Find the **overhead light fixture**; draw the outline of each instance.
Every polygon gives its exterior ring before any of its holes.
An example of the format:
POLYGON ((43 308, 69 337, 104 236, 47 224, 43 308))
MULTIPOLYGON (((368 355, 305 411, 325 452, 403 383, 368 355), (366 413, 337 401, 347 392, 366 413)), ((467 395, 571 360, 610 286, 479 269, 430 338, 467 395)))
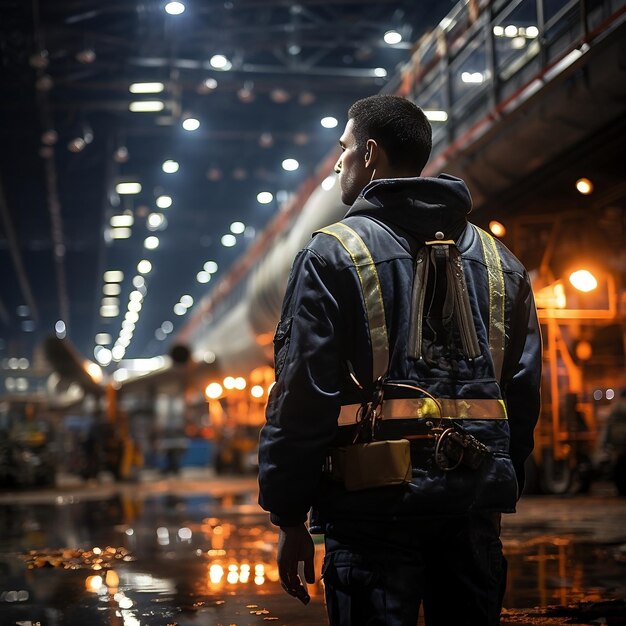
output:
POLYGON ((272 202, 273 198, 273 194, 270 192, 266 191, 262 191, 257 194, 257 201, 261 204, 268 204, 272 202))
POLYGON ((55 334, 56 334, 58 338, 64 338, 66 334, 66 330, 67 330, 65 322, 62 320, 58 320, 55 324, 55 334))
POLYGON ((164 195, 160 195, 162 196, 157 197, 156 202, 157 207, 162 209, 169 208, 172 204, 172 199, 170 196, 164 195))
POLYGON ((163 110, 165 106, 163 101, 158 100, 147 100, 143 101, 134 101, 129 104, 129 110, 132 112, 159 112, 163 110))
POLYGON ((482 72, 462 72, 461 79, 463 83, 474 84, 480 84, 484 82, 484 77, 482 72))
POLYGON ((137 271, 141 274, 148 274, 152 269, 152 265, 150 261, 145 259, 143 259, 138 263, 137 267, 137 271))
POLYGON ((588 292, 593 290, 598 286, 598 282, 595 276, 589 271, 585 269, 581 269, 571 273, 569 277, 570 283, 578 290, 582 292, 588 292))
POLYGON ((99 345, 94 348, 94 356, 99 363, 103 366, 107 366, 111 363, 112 357, 111 350, 101 345, 99 345))
POLYGON ((136 289, 145 288, 145 280, 143 276, 135 275, 137 276, 133 277, 132 283, 133 285, 136 289))
POLYGON ((211 275, 210 273, 204 270, 202 270, 197 273, 196 278, 197 282, 204 284, 209 283, 211 279, 211 275))
POLYGON ((128 310, 125 315, 125 320, 132 322, 134 324, 136 324, 139 318, 139 314, 137 312, 128 310))
POLYGON ((526 28, 525 33, 526 37, 529 38, 537 38, 539 34, 539 29, 535 26, 530 26, 526 28))
POLYGON ((112 305, 106 305, 100 307, 100 317, 115 317, 119 315, 119 307, 112 305))
POLYGON ((236 239, 234 235, 230 234, 226 234, 221 237, 221 242, 224 247, 232 247, 236 245, 236 239))
POLYGON ((144 297, 142 293, 137 290, 133 290, 129 295, 129 301, 142 301, 144 297))
POLYGON ((287 158, 282 161, 282 168, 287 171, 294 171, 298 169, 299 167, 299 162, 295 159, 291 158, 287 158))
POLYGON ((111 227, 115 228, 126 227, 130 227, 134 224, 134 219, 133 215, 129 214, 122 214, 118 215, 111 216, 110 223, 111 227))
POLYGON ((395 45, 401 42, 403 38, 401 34, 397 31, 393 30, 390 30, 385 33, 383 38, 385 42, 389 45, 395 45))
POLYGON ((109 234, 110 234, 111 239, 118 240, 129 239, 132 234, 132 229, 125 227, 117 227, 111 229, 109 234))
POLYGON ((176 173, 179 169, 179 163, 173 160, 167 160, 162 164, 162 168, 163 172, 168 173, 176 173))
POLYGON ((374 75, 377 77, 386 77, 387 75, 387 71, 385 68, 379 67, 374 69, 374 75))
POLYGON ((218 269, 218 265, 215 261, 211 260, 210 260, 205 263, 203 267, 205 271, 206 271, 210 274, 216 273, 218 269))
POLYGON ((153 250, 157 248, 159 245, 159 238, 155 236, 150 236, 144 239, 144 247, 149 250, 153 250))
POLYGON ((429 121, 445 122, 448 118, 447 112, 438 110, 423 110, 424 114, 429 121))
POLYGON ((114 161, 118 163, 126 163, 129 159, 129 154, 128 150, 126 146, 119 146, 115 151, 113 155, 114 161))
POLYGON ((335 128, 338 124, 338 120, 331 116, 326 117, 322 118, 321 122, 320 122, 323 127, 329 129, 335 128))
POLYGON ((129 92, 136 94, 156 93, 160 93, 165 89, 164 83, 160 82, 142 82, 138 83, 134 83, 129 86, 129 92))
POLYGON ((84 64, 89 64, 93 63, 96 59, 96 54, 94 50, 90 48, 85 48, 77 53, 75 57, 78 62, 84 64))
POLYGON ((179 301, 173 308, 174 313, 179 316, 185 315, 187 311, 187 307, 186 307, 182 304, 179 301))
POLYGON ((159 213, 149 213, 147 220, 147 228, 152 231, 161 230, 165 227, 167 223, 165 218, 163 214, 159 213))
POLYGON ((116 270, 110 270, 104 272, 103 279, 105 283, 119 283, 123 281, 124 275, 122 271, 116 270))
POLYGON ((120 195, 133 195, 137 194, 141 192, 142 188, 141 184, 138 182, 122 182, 117 184, 115 188, 116 192, 120 195))
POLYGON ((103 295, 108 296, 119 296, 121 292, 121 285, 118 283, 105 283, 103 286, 103 295))
POLYGON ((197 130, 200 126, 200 122, 197 118, 189 117, 182 122, 182 126, 184 130, 191 132, 197 130))
POLYGON ((95 343, 101 345, 107 345, 111 343, 112 339, 111 335, 108 333, 98 333, 95 337, 95 343))
POLYGON ((113 360, 118 361, 122 360, 125 354, 125 349, 123 346, 119 345, 115 345, 111 351, 112 356, 113 360))
POLYGON ((516 37, 518 33, 518 28, 514 25, 509 25, 504 28, 504 36, 511 38, 512 38, 516 37))
POLYGON ((236 234, 241 234, 244 232, 245 228, 245 224, 239 221, 235 221, 230 225, 230 229, 231 233, 236 234))
POLYGON ((227 71, 232 68, 232 64, 227 57, 221 54, 217 54, 212 56, 209 62, 211 66, 215 69, 223 71, 227 71))
MULTIPOLYGON (((141 311, 142 307, 142 303, 139 301, 135 300, 131 300, 130 302, 129 300, 127 307, 128 311, 139 313, 141 311)), ((132 331, 131 334, 132 336, 132 331)))
POLYGON ((506 227, 500 222, 496 220, 489 221, 489 229, 493 235, 500 238, 506 236, 506 227))
POLYGON ((168 14, 173 15, 178 15, 182 14, 185 10, 185 6, 182 2, 178 1, 169 1, 165 6, 165 10, 168 14))
POLYGON ((180 299, 180 303, 182 304, 187 308, 191 307, 193 304, 193 298, 191 295, 185 294, 180 299))
POLYGON ((589 179, 585 178, 581 178, 576 181, 576 190, 583 195, 590 195, 593 191, 593 183, 589 179))

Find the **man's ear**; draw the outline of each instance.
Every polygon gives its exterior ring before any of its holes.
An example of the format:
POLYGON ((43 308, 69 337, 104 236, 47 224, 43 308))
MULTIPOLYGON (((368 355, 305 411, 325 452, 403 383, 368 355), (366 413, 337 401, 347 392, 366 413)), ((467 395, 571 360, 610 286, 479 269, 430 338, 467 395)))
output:
POLYGON ((380 149, 377 143, 374 139, 368 139, 366 143, 365 157, 365 166, 368 167, 372 166, 375 167, 378 160, 379 156, 380 149))

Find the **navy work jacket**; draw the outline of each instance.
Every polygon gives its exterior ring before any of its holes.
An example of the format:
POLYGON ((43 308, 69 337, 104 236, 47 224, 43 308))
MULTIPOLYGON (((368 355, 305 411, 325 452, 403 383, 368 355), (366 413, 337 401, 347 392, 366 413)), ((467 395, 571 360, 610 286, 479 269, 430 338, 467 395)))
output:
MULTIPOLYGON (((505 345, 501 378, 498 382, 488 342, 490 304, 487 269, 477 230, 467 222, 472 200, 462 180, 443 174, 436 178, 407 178, 372 181, 342 221, 359 234, 372 254, 381 284, 389 346, 389 380, 417 385, 439 399, 502 399, 506 405, 509 419, 465 420, 463 427, 490 448, 489 460, 474 470, 463 467, 445 473, 432 462, 432 451, 426 443, 411 443, 412 477, 410 484, 351 492, 325 477, 321 468, 331 446, 348 443, 347 428, 337 425, 341 406, 368 401, 373 389, 372 352, 362 287, 350 255, 335 237, 318 232, 294 260, 274 341, 276 382, 270 394, 259 449, 260 503, 276 525, 291 526, 304 522, 311 506, 326 523, 338 519, 387 520, 482 511, 513 512, 524 482, 524 461, 533 449, 533 431, 538 418, 541 369, 541 339, 529 278, 523 266, 501 242, 496 241, 505 285, 505 345), (412 359, 408 353, 414 261, 418 252, 438 232, 455 241, 459 249, 481 354, 475 360, 463 357, 457 331, 443 332, 435 313, 424 322, 424 358, 412 359), (364 384, 361 391, 354 382, 353 377, 364 384)), ((386 393, 386 398, 420 397, 419 393, 400 387, 386 393)), ((420 419, 400 426, 419 429, 420 419)), ((395 438, 390 430, 384 437, 395 438)))

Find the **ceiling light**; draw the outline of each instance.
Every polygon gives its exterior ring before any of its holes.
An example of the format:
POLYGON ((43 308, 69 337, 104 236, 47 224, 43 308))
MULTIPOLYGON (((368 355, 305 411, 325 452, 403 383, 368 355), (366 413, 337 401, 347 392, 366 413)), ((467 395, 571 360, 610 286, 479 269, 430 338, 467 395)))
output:
POLYGON ((178 15, 182 14, 185 10, 185 6, 182 2, 178 1, 170 1, 165 6, 165 10, 168 14, 173 15, 178 15))
POLYGON ((511 38, 516 37, 518 33, 518 30, 516 26, 512 25, 508 25, 504 30, 504 35, 511 38))
POLYGON ((144 247, 149 250, 153 250, 157 248, 159 245, 159 238, 155 236, 148 236, 144 241, 144 247))
POLYGON ((211 77, 206 79, 202 82, 202 86, 205 90, 209 91, 213 90, 217 88, 218 84, 217 80, 211 77))
POLYGON ((270 99, 274 102, 280 104, 286 103, 291 97, 290 93, 284 89, 280 88, 275 88, 270 91, 270 99))
POLYGON ((394 30, 390 30, 385 33, 383 38, 386 43, 390 45, 396 45, 402 41, 402 35, 398 32, 394 30))
POLYGON ((132 232, 130 228, 121 227, 123 228, 114 228, 110 230, 110 235, 112 239, 127 239, 131 237, 132 232))
POLYGON ((147 100, 143 101, 134 101, 129 104, 129 110, 132 112, 159 112, 163 110, 165 106, 163 101, 157 100, 147 100))
POLYGON ((114 306, 119 307, 119 298, 115 297, 103 297, 101 303, 102 306, 114 306))
POLYGON ((587 292, 591 291, 597 287, 598 283, 597 279, 592 273, 585 269, 581 269, 571 273, 569 277, 570 283, 578 290, 582 292, 587 292))
POLYGON ((221 242, 224 247, 232 247, 236 245, 236 239, 234 235, 230 234, 222 235, 221 242))
POLYGON ((338 124, 338 120, 331 116, 326 117, 322 118, 321 122, 320 122, 323 127, 328 129, 335 128, 338 124))
POLYGON ((299 163, 296 159, 290 158, 286 159, 282 161, 282 166, 284 170, 289 171, 294 171, 298 169, 299 167, 299 163))
POLYGON ((184 315, 187 311, 187 307, 186 307, 182 304, 179 302, 174 305, 173 310, 176 315, 180 316, 184 315))
POLYGON ((66 332, 66 325, 64 321, 62 320, 58 320, 55 324, 55 332, 58 334, 62 334, 66 332))
POLYGON ((130 300, 127 305, 128 311, 139 313, 139 310, 140 312, 142 308, 142 304, 140 301, 134 300, 130 300))
POLYGON ((193 304, 193 299, 191 295, 185 294, 180 299, 180 303, 184 305, 184 306, 188 308, 192 306, 193 304))
POLYGON ((484 77, 482 72, 462 72, 461 77, 462 82, 470 84, 480 84, 484 81, 484 77))
POLYGON ((134 324, 136 324, 139 318, 139 316, 138 312, 132 311, 127 311, 125 314, 125 320, 132 322, 134 324))
POLYGON ((448 118, 448 114, 444 111, 434 110, 427 110, 429 111, 423 110, 424 114, 429 121, 445 122, 448 118))
POLYGON ((593 191, 593 184, 589 179, 585 178, 581 178, 576 181, 576 189, 583 195, 590 195, 593 191))
POLYGON ((182 127, 187 131, 193 131, 197 130, 200 126, 200 122, 198 119, 189 117, 182 122, 182 127))
POLYGON ((498 25, 493 27, 493 32, 495 36, 500 37, 504 36, 504 27, 498 25))
POLYGON ((162 323, 161 328, 167 335, 173 331, 173 325, 171 321, 167 320, 162 323))
POLYGON ((111 270, 105 272, 103 276, 104 282, 109 283, 118 283, 123 281, 124 275, 122 271, 116 270, 111 270))
POLYGON ((211 274, 216 273, 218 269, 218 265, 215 261, 211 260, 208 260, 204 265, 204 270, 211 274))
POLYGON ((267 191, 262 191, 264 192, 259 192, 257 195, 257 201, 261 204, 269 204, 273 199, 273 195, 272 193, 267 191))
POLYGON ((137 290, 133 290, 129 295, 129 300, 132 301, 142 301, 144 297, 142 293, 137 290))
POLYGON ((130 214, 124 214, 120 215, 115 215, 111 217, 110 222, 111 227, 117 228, 122 227, 128 227, 132 226, 134 222, 134 217, 130 214))
POLYGON ((119 315, 119 307, 115 306, 101 306, 100 309, 100 316, 103 317, 115 317, 119 315))
POLYGON ((161 93, 164 89, 164 84, 161 82, 142 82, 138 83, 134 83, 129 86, 129 91, 136 94, 139 93, 161 93))
POLYGON ((123 146, 119 146, 115 151, 113 156, 114 161, 118 163, 124 163, 128 161, 129 157, 129 153, 127 147, 123 146))
POLYGON ((230 70, 232 67, 232 63, 224 55, 219 54, 212 56, 209 62, 212 67, 219 70, 226 71, 230 70))
POLYGON ((162 164, 162 168, 163 172, 168 173, 174 173, 178 171, 179 169, 179 163, 173 160, 167 160, 162 164))
POLYGON ((96 58, 96 54, 94 50, 89 48, 87 48, 78 52, 75 57, 77 61, 83 64, 89 64, 94 62, 96 58))
POLYGON ((139 262, 137 266, 137 271, 141 274, 145 274, 149 273, 152 269, 152 265, 149 260, 144 259, 139 262))
POLYGON ((506 234, 506 227, 500 222, 496 220, 489 221, 489 228, 492 234, 497 237, 504 237, 506 234))
POLYGON ((235 221, 237 222, 233 222, 230 226, 230 229, 231 233, 236 234, 241 234, 243 233, 245 229, 245 225, 241 222, 239 221, 235 221))
POLYGON ((111 335, 108 333, 98 333, 95 337, 95 343, 101 345, 106 345, 111 343, 112 339, 111 335))
POLYGON ((529 26, 528 28, 527 26, 525 33, 527 38, 534 38, 538 37, 539 33, 538 28, 534 26, 529 26))
POLYGON ((121 286, 116 283, 107 283, 103 285, 103 294, 106 296, 118 296, 121 291, 121 286))
POLYGON ((82 137, 77 137, 69 141, 67 147, 70 152, 77 153, 82 151, 86 145, 86 143, 82 137))
POLYGON ((331 190, 334 186, 336 182, 336 175, 330 175, 323 180, 321 184, 322 190, 323 188, 326 192, 327 191, 331 190))
POLYGON ((94 355, 96 359, 102 366, 106 366, 110 364, 112 359, 112 355, 111 350, 102 346, 97 346, 94 350, 94 355))
POLYGON ((133 277, 132 283, 135 288, 137 289, 145 287, 145 280, 142 276, 136 275, 138 276, 133 277))
POLYGON ((111 351, 112 356, 113 360, 118 361, 119 361, 124 357, 125 353, 125 349, 124 347, 120 345, 115 345, 111 351))
POLYGON ((199 283, 204 284, 208 283, 211 279, 211 275, 206 271, 202 270, 197 273, 196 278, 196 279, 199 283))
POLYGON ((170 196, 164 195, 160 195, 162 196, 157 197, 156 202, 157 207, 162 209, 169 208, 172 204, 172 199, 170 196))
POLYGON ((122 182, 117 184, 115 188, 116 192, 120 195, 132 195, 137 194, 141 192, 142 188, 141 184, 138 182, 122 182))
POLYGON ((127 328, 134 331, 135 327, 135 323, 127 319, 123 319, 121 326, 123 330, 127 328))
POLYGON ((387 75, 387 71, 385 68, 379 67, 374 69, 374 75, 377 77, 386 77, 387 75))
POLYGON ((147 226, 149 230, 160 230, 165 226, 166 222, 165 217, 160 213, 149 213, 147 220, 147 226))
POLYGON ((167 336, 161 328, 157 328, 155 332, 155 338, 160 341, 161 341, 165 340, 167 336))

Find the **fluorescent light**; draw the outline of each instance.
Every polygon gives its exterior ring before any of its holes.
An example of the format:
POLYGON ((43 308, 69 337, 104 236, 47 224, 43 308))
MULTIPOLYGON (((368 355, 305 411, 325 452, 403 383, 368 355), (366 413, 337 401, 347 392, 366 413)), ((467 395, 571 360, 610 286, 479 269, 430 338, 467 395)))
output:
POLYGON ((111 217, 110 222, 111 227, 117 228, 122 227, 129 227, 133 225, 134 219, 132 215, 128 214, 124 214, 120 215, 115 215, 111 217))
POLYGON ((94 350, 94 355, 96 359, 101 365, 106 366, 110 364, 112 359, 112 355, 111 350, 102 346, 97 346, 94 350))
POLYGON ((142 188, 141 184, 138 182, 121 182, 116 185, 116 192, 121 195, 132 195, 137 194, 141 192, 142 188))
POLYGON ((263 191, 264 192, 259 192, 257 195, 257 201, 261 204, 267 204, 273 201, 273 195, 271 192, 263 191))
POLYGON ((211 274, 204 270, 202 270, 197 273, 196 278, 196 279, 199 283, 204 284, 208 283, 211 279, 211 274))
POLYGON ((129 104, 129 110, 132 112, 159 112, 163 110, 165 106, 163 101, 157 100, 146 100, 142 101, 134 101, 129 104))
POLYGON ((121 360, 124 356, 125 355, 125 351, 124 347, 120 345, 115 345, 111 351, 112 356, 113 360, 117 361, 121 360))
POLYGON ((115 297, 103 297, 101 303, 102 306, 114 306, 119 307, 119 298, 115 297))
POLYGON ((335 128, 338 124, 338 120, 335 118, 331 116, 327 116, 327 117, 322 118, 320 122, 323 127, 328 129, 335 128))
POLYGON ((203 267, 205 271, 206 271, 210 274, 216 273, 218 269, 218 265, 215 261, 211 260, 210 260, 205 263, 203 267))
POLYGON ((95 337, 95 343, 101 345, 111 344, 112 339, 111 335, 108 333, 98 333, 95 337))
POLYGON ((235 221, 237 222, 233 222, 230 226, 230 229, 231 233, 236 234, 241 234, 243 233, 245 229, 245 225, 241 222, 239 221, 235 221))
POLYGON ((132 311, 127 311, 125 315, 125 320, 129 321, 135 324, 136 324, 139 318, 139 316, 138 312, 132 311))
POLYGON ((111 270, 105 272, 103 276, 104 282, 109 283, 118 283, 123 281, 124 275, 122 271, 116 270, 111 270))
POLYGON ((390 30, 385 33, 383 38, 386 44, 393 45, 400 43, 403 39, 401 34, 394 30, 390 30))
POLYGON ((212 67, 216 69, 224 71, 228 71, 232 67, 232 63, 228 59, 228 58, 220 54, 212 56, 209 62, 212 67))
POLYGON ((119 307, 115 306, 101 306, 100 309, 100 315, 103 317, 115 317, 119 315, 119 307))
POLYGON ((534 38, 538 37, 539 33, 538 28, 535 26, 529 26, 531 27, 527 27, 525 33, 527 38, 534 38))
POLYGON ((168 14, 173 15, 178 15, 182 14, 185 10, 185 6, 182 2, 176 1, 170 1, 165 6, 165 10, 168 14))
POLYGON ((200 126, 200 122, 198 119, 194 118, 186 118, 182 123, 182 127, 187 131, 193 131, 197 130, 200 126))
POLYGON ((187 307, 186 307, 182 304, 179 301, 173 308, 174 313, 179 316, 180 316, 184 315, 187 311, 187 307))
POLYGON ((133 290, 129 295, 129 300, 132 301, 142 301, 144 297, 142 293, 137 290, 133 290))
POLYGON ((472 84, 480 84, 484 81, 484 77, 482 72, 462 72, 461 77, 462 82, 472 84))
POLYGON ((164 84, 161 82, 142 82, 140 83, 134 83, 130 85, 129 90, 130 92, 135 94, 140 93, 161 93, 164 89, 164 84))
POLYGON ((425 109, 424 113, 429 121, 433 121, 444 122, 448 120, 448 114, 444 111, 432 110, 426 111, 425 109))
POLYGON ((188 308, 193 305, 193 298, 191 295, 185 294, 180 299, 180 303, 184 305, 184 306, 188 308))
POLYGON ((178 171, 179 169, 179 163, 173 160, 166 160, 162 165, 162 170, 166 173, 174 173, 178 171))
POLYGON ((140 301, 134 300, 130 300, 127 305, 128 311, 139 313, 139 310, 140 312, 142 308, 142 304, 140 301))
POLYGON ((222 235, 221 242, 224 247, 232 247, 236 245, 236 239, 234 235, 230 234, 222 235))
POLYGON ((282 166, 284 170, 289 171, 294 171, 298 169, 299 167, 299 163, 296 159, 290 158, 286 159, 282 161, 282 166))
POLYGON ((504 35, 507 37, 512 38, 517 36, 518 32, 518 30, 516 26, 512 25, 508 25, 504 30, 504 35))
POLYGON ((149 230, 156 230, 160 229, 164 226, 165 222, 165 217, 160 213, 152 213, 148 215, 147 222, 147 226, 149 230))
POLYGON ((385 68, 379 67, 374 69, 374 75, 377 77, 386 77, 387 75, 387 71, 385 68))

